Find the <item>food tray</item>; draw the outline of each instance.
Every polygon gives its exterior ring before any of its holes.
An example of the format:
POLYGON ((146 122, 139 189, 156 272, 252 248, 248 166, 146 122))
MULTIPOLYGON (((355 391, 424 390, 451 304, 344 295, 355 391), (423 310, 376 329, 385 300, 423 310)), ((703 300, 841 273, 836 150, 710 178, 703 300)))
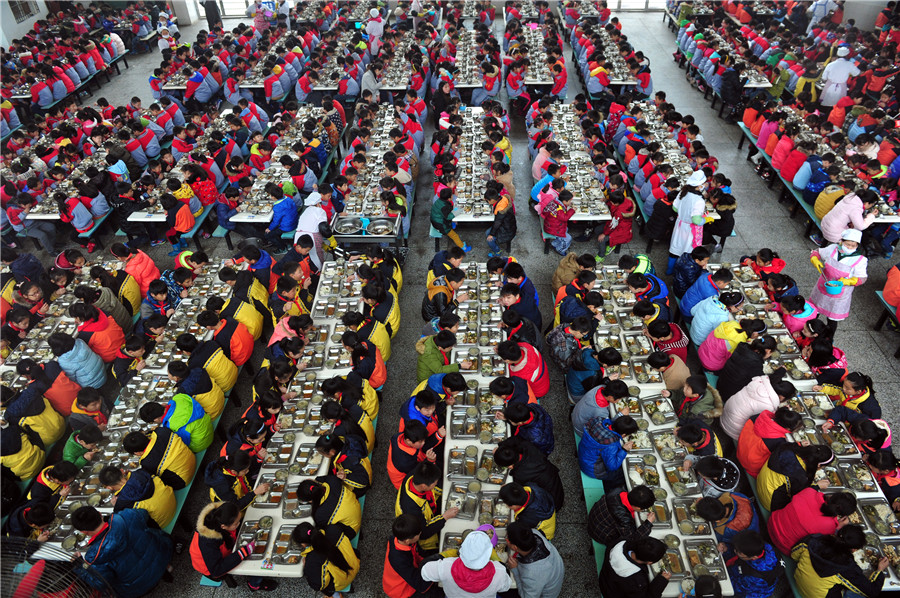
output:
POLYGON ((311 517, 312 513, 312 504, 300 503, 297 496, 298 484, 293 484, 286 487, 285 493, 282 502, 282 518, 294 520, 304 518, 311 517))
POLYGON ((644 484, 652 488, 653 487, 659 486, 660 476, 658 469, 655 465, 646 465, 641 457, 626 457, 626 476, 630 483, 631 487, 633 487, 644 484))
POLYGON ((900 536, 900 522, 885 499, 880 498, 862 499, 858 501, 859 509, 869 524, 871 529, 880 536, 900 536))
POLYGON ((508 469, 495 464, 493 457, 494 453, 494 449, 485 449, 482 453, 479 469, 487 470, 488 474, 488 478, 487 483, 499 485, 505 485, 508 474, 508 469))
POLYGON ((620 328, 616 326, 609 329, 599 329, 596 335, 595 343, 598 351, 605 348, 610 347, 620 351, 623 349, 623 344, 620 333, 620 328))
POLYGON ((685 536, 703 535, 707 535, 711 533, 711 524, 697 515, 694 506, 695 498, 677 498, 673 500, 674 510, 674 518, 680 533, 685 536))
POLYGON ((816 472, 814 476, 814 484, 823 479, 827 479, 829 483, 829 487, 841 491, 847 490, 847 485, 842 472, 837 463, 833 463, 820 468, 816 472))
POLYGON ((660 527, 661 528, 671 529, 673 526, 673 522, 667 502, 664 500, 656 500, 649 510, 644 510, 638 511, 637 515, 640 523, 645 522, 650 512, 656 513, 656 521, 652 524, 654 528, 660 527))
POLYGON ((633 292, 625 290, 613 290, 611 295, 615 305, 621 308, 631 308, 636 302, 636 298, 633 292))
POLYGON ((322 369, 325 361, 324 357, 325 347, 325 343, 313 343, 303 348, 301 360, 306 362, 307 364, 303 371, 314 371, 322 369))
POLYGON ((653 444, 661 459, 665 463, 682 463, 687 455, 687 451, 677 438, 674 433, 667 431, 659 431, 650 433, 653 444))
POLYGON ((317 452, 313 443, 304 443, 299 446, 294 463, 299 466, 299 473, 296 475, 311 476, 315 476, 318 472, 324 459, 323 455, 317 452))
POLYGON ((627 436, 626 441, 635 443, 633 447, 628 453, 648 453, 653 459, 652 463, 648 460, 644 460, 644 463, 650 465, 655 465, 656 461, 656 457, 652 454, 654 450, 652 439, 649 432, 641 430, 627 436))
POLYGON ((843 423, 837 423, 827 432, 822 431, 822 437, 825 443, 831 447, 837 457, 860 457, 860 453, 845 427, 843 423))
POLYGON ((446 465, 446 478, 452 480, 458 480, 462 479, 469 480, 474 480, 478 465, 478 447, 474 445, 470 445, 460 454, 454 455, 454 451, 459 454, 459 450, 451 449, 450 457, 446 465))
POLYGON ((285 467, 289 465, 293 449, 293 444, 285 442, 284 436, 279 438, 272 438, 269 442, 266 448, 267 454, 266 458, 262 465, 263 468, 285 467))
POLYGON ((680 465, 672 464, 670 465, 664 465, 663 469, 665 477, 671 486, 673 491, 676 496, 684 496, 688 495, 699 494, 700 488, 693 470, 691 469, 685 471, 680 465))
POLYGON ((281 503, 284 493, 286 482, 282 479, 276 479, 276 473, 267 473, 260 474, 257 481, 257 485, 265 483, 271 484, 268 492, 257 497, 253 503, 255 507, 264 508, 277 508, 281 503))
POLYGON ((631 368, 637 382, 641 384, 657 384, 662 383, 662 375, 660 371, 650 367, 647 363, 645 359, 631 359, 631 368))
POLYGON ((811 392, 799 392, 798 396, 808 411, 810 416, 817 419, 824 419, 834 406, 830 398, 825 393, 809 391, 811 392))
POLYGON ((444 535, 442 546, 442 552, 448 550, 458 550, 462 543, 462 534, 452 533, 448 533, 444 535))
POLYGON ((651 572, 651 576, 654 577, 662 571, 667 569, 671 574, 671 580, 680 580, 686 578, 686 570, 684 566, 684 562, 681 554, 678 548, 669 548, 666 552, 661 560, 655 563, 650 564, 649 568, 651 572))
POLYGON ((900 576, 900 539, 894 539, 890 540, 883 540, 881 543, 881 547, 885 556, 890 560, 890 568, 894 570, 895 575, 900 576))
POLYGON ((272 554, 272 560, 273 564, 284 565, 293 565, 300 564, 303 558, 301 549, 293 542, 291 535, 297 524, 286 524, 280 526, 275 538, 274 548, 272 554))
POLYGON ((684 547, 688 563, 694 577, 698 577, 701 575, 711 575, 715 577, 720 581, 725 581, 727 578, 725 564, 717 548, 716 542, 712 539, 689 539, 684 541, 684 547))
POLYGON ((641 333, 624 333, 625 345, 625 350, 629 352, 630 354, 638 356, 648 356, 652 351, 652 346, 650 340, 641 333))
POLYGON ((837 463, 846 482, 849 489, 858 492, 878 492, 878 485, 865 462, 860 459, 842 460, 837 463))
POLYGON ((653 423, 659 425, 663 425, 675 422, 677 418, 676 413, 669 399, 661 396, 655 396, 641 400, 644 411, 653 423))
POLYGON ((250 542, 256 542, 253 552, 247 559, 250 560, 259 560, 263 558, 268 547, 270 536, 270 530, 259 528, 259 520, 245 520, 241 528, 235 543, 235 550, 250 542))

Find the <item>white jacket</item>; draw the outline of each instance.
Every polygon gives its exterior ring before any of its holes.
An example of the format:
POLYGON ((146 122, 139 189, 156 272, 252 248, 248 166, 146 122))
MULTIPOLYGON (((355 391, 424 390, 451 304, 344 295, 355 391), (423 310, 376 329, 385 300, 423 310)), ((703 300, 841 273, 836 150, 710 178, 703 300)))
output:
POLYGON ((733 439, 737 441, 744 426, 751 416, 759 414, 767 410, 775 411, 780 403, 779 397, 773 388, 768 376, 763 375, 754 378, 742 389, 725 402, 720 421, 723 430, 733 439))
POLYGON ((468 592, 459 587, 453 577, 451 570, 452 565, 458 559, 454 557, 431 562, 424 564, 421 569, 422 578, 426 581, 441 582, 446 598, 495 598, 498 592, 503 592, 510 589, 511 579, 504 566, 497 561, 490 561, 487 566, 493 566, 495 570, 493 579, 486 589, 478 593, 468 592))

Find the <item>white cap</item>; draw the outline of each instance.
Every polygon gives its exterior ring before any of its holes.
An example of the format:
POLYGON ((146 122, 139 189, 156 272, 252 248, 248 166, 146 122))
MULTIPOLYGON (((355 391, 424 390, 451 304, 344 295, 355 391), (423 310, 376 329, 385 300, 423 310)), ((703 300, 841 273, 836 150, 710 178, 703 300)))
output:
POLYGON ((698 186, 703 184, 708 180, 702 170, 697 170, 687 179, 686 184, 693 186, 698 186))
POLYGON ((305 198, 304 202, 304 206, 313 206, 317 205, 321 203, 321 198, 322 198, 321 194, 317 192, 314 192, 305 198))
POLYGON ((482 569, 489 563, 492 550, 492 545, 490 540, 485 532, 479 531, 472 531, 463 542, 459 550, 460 559, 467 568, 478 571, 482 569))
POLYGON ((860 230, 854 229, 846 229, 841 235, 842 240, 852 241, 858 243, 860 243, 862 239, 862 234, 860 230))
POLYGON ((167 19, 169 15, 168 14, 164 12, 160 12, 158 16, 159 19, 167 19))
POLYGON ((841 57, 845 57, 849 55, 850 51, 848 47, 846 46, 842 46, 838 48, 837 52, 837 56, 841 57))
POLYGON ((370 16, 373 18, 378 17, 380 13, 379 12, 377 9, 373 8, 369 11, 370 16))

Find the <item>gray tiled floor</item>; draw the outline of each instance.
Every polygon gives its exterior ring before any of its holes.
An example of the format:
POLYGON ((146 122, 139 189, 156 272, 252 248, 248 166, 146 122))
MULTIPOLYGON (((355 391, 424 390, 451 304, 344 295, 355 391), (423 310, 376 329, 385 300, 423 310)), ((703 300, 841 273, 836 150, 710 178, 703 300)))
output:
MULTIPOLYGON (((655 90, 665 90, 680 112, 693 114, 704 133, 708 148, 720 161, 721 171, 731 178, 739 206, 736 217, 738 236, 728 240, 722 259, 733 261, 766 245, 777 251, 788 261, 787 272, 797 280, 804 292, 815 282, 815 273, 807 260, 812 244, 802 236, 802 223, 788 219, 787 206, 777 204, 777 192, 768 190, 745 160, 746 150, 737 151, 740 130, 719 120, 672 62, 673 34, 660 22, 660 14, 623 13, 618 15, 631 42, 651 59, 655 90)), ((418 314, 422 295, 421 286, 434 245, 427 234, 427 213, 432 175, 423 168, 410 239, 410 253, 403 272, 406 286, 399 300, 405 322, 395 340, 378 432, 379 445, 374 454, 375 488, 368 494, 360 548, 364 563, 354 586, 357 596, 379 596, 384 549, 393 516, 394 491, 383 474, 388 439, 396 427, 398 406, 415 385, 413 369, 409 366, 415 359, 414 345, 421 322, 418 314)), ((561 372, 552 369, 552 393, 543 401, 556 422, 557 447, 552 460, 560 467, 567 492, 567 504, 559 518, 556 544, 566 560, 566 596, 596 596, 596 573, 584 527, 585 515, 566 402, 561 372)), ((891 356, 900 340, 900 335, 890 332, 872 332, 871 327, 880 312, 873 293, 883 286, 888 263, 876 259, 870 266, 868 282, 856 292, 853 316, 838 328, 837 343, 849 356, 851 367, 872 375, 888 421, 898 421, 898 408, 893 399, 900 393, 900 363, 891 356)), ((551 317, 552 293, 549 280, 557 263, 556 254, 542 255, 537 218, 527 208, 526 198, 531 182, 523 125, 519 121, 513 125, 511 137, 515 147, 513 164, 518 195, 518 237, 513 243, 513 254, 522 262, 538 288, 546 321, 551 317)), ((114 104, 123 104, 136 94, 149 100, 148 73, 158 64, 159 53, 131 58, 131 67, 100 92, 114 104)), ((154 596, 183 596, 187 587, 197 596, 237 596, 247 591, 245 585, 236 590, 198 588, 199 574, 193 571, 186 554, 175 559, 178 585, 160 584, 154 596)), ((206 489, 197 482, 185 508, 185 520, 191 522, 207 499, 206 489)), ((484 261, 487 252, 480 229, 461 229, 461 236, 475 246, 474 259, 484 261)), ((313 595, 303 580, 283 579, 279 594, 313 595)), ((658 245, 651 254, 657 266, 665 266, 666 248, 658 245)), ((237 386, 240 396, 249 398, 249 381, 244 375, 237 386)), ((570 64, 570 95, 579 92, 576 76, 570 64)), ((637 235, 629 250, 642 251, 646 242, 637 235)), ((225 255, 224 244, 209 244, 215 255, 225 255)), ((153 251, 159 263, 169 263, 162 250, 153 251)), ((192 37, 200 26, 182 28, 186 37, 192 37)), ((579 244, 576 251, 595 251, 590 244, 579 244)), ((225 414, 229 423, 238 417, 234 408, 225 414)))

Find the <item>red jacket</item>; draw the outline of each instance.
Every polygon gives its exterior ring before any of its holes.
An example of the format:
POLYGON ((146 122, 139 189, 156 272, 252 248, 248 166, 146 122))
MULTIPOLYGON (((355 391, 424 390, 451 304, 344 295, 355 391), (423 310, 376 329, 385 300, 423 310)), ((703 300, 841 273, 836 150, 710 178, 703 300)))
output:
POLYGON ((821 508, 825 501, 825 495, 816 488, 809 487, 802 490, 794 496, 786 507, 772 512, 768 524, 768 529, 773 545, 784 554, 790 554, 791 549, 801 540, 810 534, 819 534, 832 535, 837 529, 837 517, 822 515, 821 508))
POLYGON ((793 149, 783 163, 779 173, 786 181, 791 182, 798 171, 806 161, 807 157, 804 153, 797 149, 793 149))
POLYGON ((544 230, 548 235, 552 235, 558 237, 565 237, 567 233, 567 222, 571 219, 575 212, 574 208, 566 208, 557 200, 555 199, 547 204, 542 213, 544 224, 544 230))

